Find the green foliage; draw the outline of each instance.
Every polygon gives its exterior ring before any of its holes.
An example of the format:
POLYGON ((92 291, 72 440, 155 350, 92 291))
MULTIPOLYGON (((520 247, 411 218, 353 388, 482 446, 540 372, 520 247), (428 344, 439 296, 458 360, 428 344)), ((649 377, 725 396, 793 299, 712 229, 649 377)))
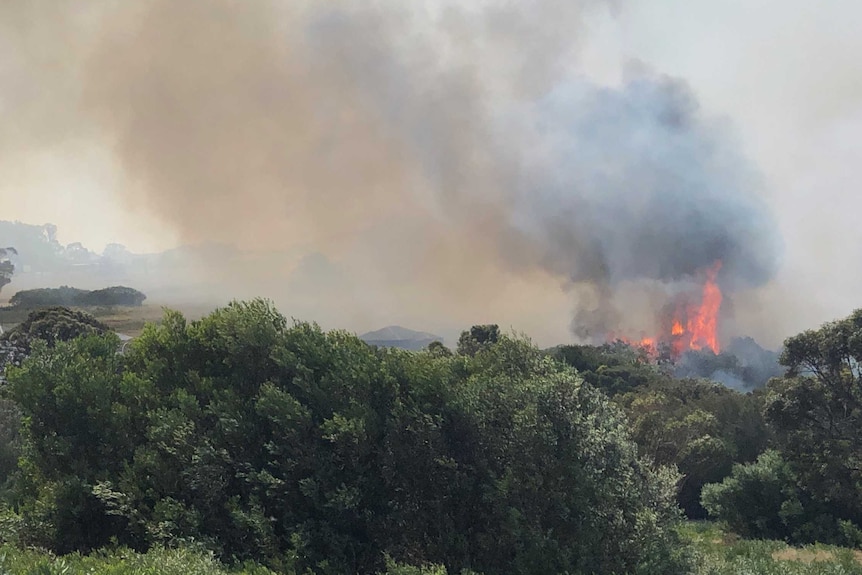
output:
POLYGON ((663 377, 646 386, 639 387, 615 399, 625 410, 630 422, 632 436, 645 456, 660 465, 675 465, 683 476, 679 485, 678 502, 690 518, 705 518, 705 511, 700 504, 701 490, 705 484, 719 481, 730 474, 733 464, 752 461, 767 447, 768 435, 761 413, 761 397, 757 394, 741 394, 722 385, 702 380, 679 380, 669 377, 663 377))
POLYGON ((31 347, 36 340, 44 341, 49 347, 61 341, 67 341, 83 335, 108 333, 110 328, 89 314, 62 307, 51 307, 31 312, 25 321, 0 336, 0 343, 13 347, 25 354, 29 354, 31 347))
POLYGON ((146 295, 139 291, 129 287, 119 286, 115 286, 87 292, 78 297, 76 301, 76 305, 83 306, 141 306, 146 299, 146 295))
POLYGON ((58 288, 41 288, 17 291, 10 299, 10 304, 14 306, 28 308, 51 306, 72 306, 76 305, 79 298, 89 292, 84 290, 67 286, 62 286, 58 288))
POLYGON ((448 348, 440 341, 433 341, 428 345, 426 350, 432 355, 436 357, 452 357, 452 351, 448 348))
POLYGON ((502 336, 495 330, 480 330, 469 339, 477 344, 469 354, 417 353, 370 347, 354 336, 302 323, 291 325, 265 301, 232 304, 195 323, 169 311, 160 325, 152 325, 120 356, 114 336, 89 336, 53 346, 37 342, 24 366, 9 372, 10 390, 25 416, 23 457, 17 495, 22 516, 18 539, 59 551, 86 550, 114 543, 138 549, 195 542, 230 560, 261 559, 284 573, 373 573, 389 567, 392 573, 411 573, 409 565, 434 564, 423 572, 554 573, 682 573, 687 559, 675 533, 674 474, 640 461, 621 412, 573 371, 545 356, 526 341, 502 336))
POLYGON ((0 290, 11 282, 11 278, 14 273, 15 266, 9 257, 11 255, 17 255, 16 248, 8 247, 6 248, 0 248, 0 290))
POLYGON ((65 286, 58 288, 42 288, 19 291, 10 298, 10 304, 17 307, 26 308, 36 308, 48 306, 76 306, 81 307, 104 306, 140 306, 146 298, 145 294, 132 288, 121 286, 117 286, 91 291, 65 286))
POLYGON ((770 450, 763 453, 756 462, 744 465, 735 465, 732 474, 721 482, 705 486, 702 495, 703 504, 712 517, 718 518, 734 532, 744 537, 774 539, 794 539, 791 535, 799 527, 804 509, 796 483, 797 479, 792 469, 777 451, 770 450))
POLYGON ((733 534, 724 532, 712 523, 687 523, 682 530, 684 539, 693 545, 696 559, 695 575, 862 575, 859 550, 818 544, 797 548, 789 547, 785 542, 770 540, 741 540, 733 534))
POLYGON ((587 382, 611 396, 619 395, 650 384, 664 381, 669 377, 650 361, 644 350, 635 348, 627 344, 619 342, 600 346, 580 345, 558 346, 551 351, 551 356, 560 361, 575 368, 587 382))
POLYGON ((457 353, 461 355, 473 356, 484 347, 492 345, 498 342, 500 335, 499 325, 493 324, 472 326, 469 331, 463 331, 460 336, 457 346, 457 353))
MULTIPOLYGON (((88 314, 63 308, 49 308, 30 313, 26 320, 11 330, 0 335, 0 376, 8 368, 18 366, 31 352, 33 346, 39 342, 43 345, 53 346, 62 341, 67 341, 83 335, 108 333, 109 328, 88 314)), ((18 404, 3 397, 0 401, 0 498, 8 499, 11 479, 16 471, 21 447, 19 433, 22 420, 22 415, 18 404)))
POLYGON ((276 575, 271 571, 261 566, 249 563, 229 569, 221 564, 209 553, 182 548, 176 549, 155 548, 144 554, 122 549, 110 552, 101 552, 88 556, 73 554, 60 557, 34 551, 23 551, 10 546, 0 547, 0 575, 68 575, 79 574, 100 575, 276 575))
POLYGON ((703 380, 678 379, 667 372, 665 366, 654 364, 644 351, 619 342, 600 346, 578 345, 560 346, 551 350, 550 355, 560 361, 575 368, 585 380, 612 397, 625 411, 630 423, 630 431, 642 455, 659 466, 676 466, 682 475, 678 488, 677 502, 690 518, 703 518, 707 513, 700 504, 700 493, 704 484, 722 480, 730 473, 733 463, 752 461, 767 446, 768 434, 761 413, 761 394, 741 394, 722 385, 703 380))
POLYGON ((862 309, 842 320, 826 324, 816 330, 809 330, 786 340, 781 362, 788 367, 788 377, 770 382, 766 398, 765 416, 774 433, 776 446, 796 477, 800 492, 811 501, 805 505, 813 510, 804 512, 806 528, 793 530, 788 536, 797 541, 833 541, 841 543, 857 538, 862 521, 862 394, 862 309))

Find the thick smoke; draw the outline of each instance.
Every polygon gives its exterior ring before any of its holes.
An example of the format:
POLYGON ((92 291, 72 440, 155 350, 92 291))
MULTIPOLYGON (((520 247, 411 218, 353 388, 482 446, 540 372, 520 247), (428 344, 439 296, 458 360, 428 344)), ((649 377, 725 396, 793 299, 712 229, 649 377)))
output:
POLYGON ((285 283, 285 273, 237 271, 215 258, 210 274, 237 295, 291 285, 350 309, 432 307, 456 315, 475 306, 489 311, 513 305, 520 284, 555 283, 571 291, 576 307, 575 331, 582 336, 601 334, 679 290, 716 259, 723 262, 721 281, 727 291, 761 285, 772 276, 776 250, 773 222, 757 198, 757 179, 723 125, 704 117, 683 83, 644 70, 627 72, 618 86, 597 86, 578 72, 578 42, 584 14, 608 7, 599 1, 458 4, 342 1, 262 2, 153 0, 112 5, 86 20, 90 40, 69 51, 79 91, 72 97, 76 113, 87 119, 87 135, 110 145, 128 181, 122 190, 131 209, 145 210, 171 225, 186 243, 225 242, 247 250, 295 254, 274 265, 320 275, 324 284, 317 293, 302 276, 285 283))

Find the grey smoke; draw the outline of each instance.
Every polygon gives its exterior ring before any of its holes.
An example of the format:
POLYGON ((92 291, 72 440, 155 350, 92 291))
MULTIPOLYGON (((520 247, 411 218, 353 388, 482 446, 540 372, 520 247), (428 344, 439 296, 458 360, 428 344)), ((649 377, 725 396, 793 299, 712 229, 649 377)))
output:
MULTIPOLYGON (((574 297, 576 334, 594 337, 664 303, 661 299, 696 283, 696 273, 719 259, 723 264, 720 280, 727 294, 766 283, 775 271, 778 244, 775 225, 758 196, 758 177, 725 124, 704 116, 684 83, 644 69, 631 71, 617 87, 595 85, 577 71, 583 15, 608 6, 600 1, 500 3, 315 1, 295 2, 151 2, 111 4, 86 18, 87 35, 66 33, 75 44, 51 46, 51 34, 39 34, 41 53, 53 53, 75 73, 62 74, 64 85, 81 82, 54 111, 64 117, 71 112, 87 121, 67 122, 59 138, 84 135, 109 145, 128 181, 122 190, 131 208, 147 211, 173 227, 184 241, 233 243, 245 250, 306 250, 335 268, 318 270, 322 282, 338 283, 315 294, 347 306, 378 300, 367 294, 386 289, 388 305, 402 309, 491 309, 488 293, 513 277, 551 277, 574 297), (634 297, 633 292, 647 293, 649 305, 634 297)), ((279 284, 283 276, 216 259, 209 267, 215 281, 236 293, 279 284)), ((315 276, 314 260, 305 259, 298 269, 306 278, 315 276)), ((82 28, 67 13, 60 27, 82 28)), ((38 77, 50 89, 50 77, 38 77)))
POLYGON ((780 377, 786 372, 779 362, 780 352, 764 349, 750 337, 737 337, 732 339, 721 353, 715 354, 710 350, 688 350, 674 364, 674 376, 682 378, 706 378, 740 391, 748 391, 764 387, 770 379, 780 377))

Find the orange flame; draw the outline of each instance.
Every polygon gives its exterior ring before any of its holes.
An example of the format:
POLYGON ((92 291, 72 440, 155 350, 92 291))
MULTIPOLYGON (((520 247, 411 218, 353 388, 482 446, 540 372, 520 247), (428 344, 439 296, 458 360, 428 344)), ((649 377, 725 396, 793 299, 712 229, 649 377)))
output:
POLYGON ((678 305, 674 314, 669 336, 664 334, 657 337, 644 337, 637 341, 611 334, 608 341, 617 340, 645 350, 649 356, 654 358, 659 355, 659 345, 668 345, 672 358, 678 358, 686 349, 699 350, 708 348, 717 354, 721 351, 717 331, 718 317, 723 297, 717 282, 717 277, 723 263, 719 260, 705 271, 705 281, 702 288, 700 302, 695 305, 682 303, 678 305))
POLYGON ((716 261, 706 272, 706 280, 702 289, 702 295, 700 304, 696 306, 689 306, 684 310, 686 320, 684 326, 680 317, 681 313, 676 313, 671 333, 674 338, 672 346, 675 355, 679 355, 686 349, 700 350, 704 348, 709 348, 715 353, 719 353, 720 349, 717 332, 718 315, 723 297, 716 280, 722 265, 722 261, 716 261))
POLYGON ((721 266, 721 261, 717 261, 707 272, 707 280, 703 287, 701 305, 690 314, 687 325, 687 330, 691 337, 689 345, 691 349, 701 349, 708 346, 714 353, 719 353, 720 349, 717 334, 717 320, 722 300, 722 294, 716 282, 716 278, 721 266))

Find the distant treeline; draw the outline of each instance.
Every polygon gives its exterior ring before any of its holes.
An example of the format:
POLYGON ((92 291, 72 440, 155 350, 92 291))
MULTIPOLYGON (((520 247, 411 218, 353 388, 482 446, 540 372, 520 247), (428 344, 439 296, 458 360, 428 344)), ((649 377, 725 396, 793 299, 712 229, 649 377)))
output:
POLYGON ((140 306, 146 299, 146 294, 129 287, 117 286, 96 290, 86 290, 65 286, 57 288, 43 288, 18 291, 10 300, 10 305, 22 308, 29 308, 49 306, 72 306, 83 307, 106 306, 140 306))

